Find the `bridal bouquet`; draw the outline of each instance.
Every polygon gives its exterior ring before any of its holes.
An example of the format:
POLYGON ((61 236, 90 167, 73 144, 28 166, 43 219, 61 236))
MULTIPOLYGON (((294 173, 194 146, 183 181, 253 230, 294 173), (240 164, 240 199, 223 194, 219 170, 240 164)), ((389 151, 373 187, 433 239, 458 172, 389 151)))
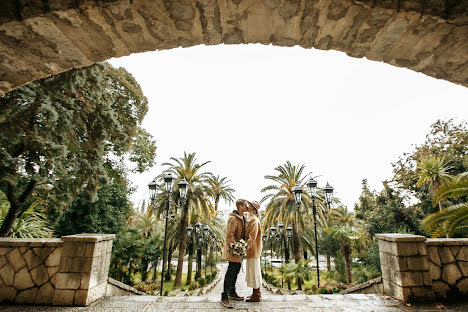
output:
POLYGON ((242 239, 238 241, 230 244, 230 248, 229 253, 234 254, 232 255, 239 256, 242 260, 245 258, 247 251, 247 243, 242 239))

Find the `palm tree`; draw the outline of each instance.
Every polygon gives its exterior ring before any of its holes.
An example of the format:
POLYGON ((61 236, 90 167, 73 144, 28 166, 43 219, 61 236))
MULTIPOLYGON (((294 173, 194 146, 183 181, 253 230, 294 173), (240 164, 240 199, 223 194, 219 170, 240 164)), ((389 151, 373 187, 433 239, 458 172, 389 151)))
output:
MULTIPOLYGON (((269 200, 266 206, 265 212, 264 227, 267 228, 272 225, 276 225, 280 221, 286 226, 291 225, 293 229, 292 233, 293 237, 293 247, 295 255, 295 262, 298 263, 303 257, 302 247, 300 243, 300 231, 305 228, 305 224, 307 218, 302 218, 296 206, 292 189, 297 184, 301 184, 306 176, 302 174, 306 165, 293 166, 288 160, 286 164, 276 167, 277 175, 266 175, 265 179, 273 181, 275 184, 270 185, 262 189, 261 192, 272 192, 262 198, 261 203, 269 200)), ((307 203, 303 202, 302 205, 308 207, 307 203)))
POLYGON ((333 226, 328 229, 329 232, 333 238, 339 240, 341 243, 340 251, 345 261, 348 284, 352 283, 351 266, 352 260, 351 255, 353 246, 356 246, 362 235, 362 230, 360 222, 355 216, 353 212, 349 212, 345 206, 339 206, 339 207, 330 211, 330 216, 333 226))
POLYGON ((207 181, 208 187, 207 194, 210 196, 214 203, 214 208, 215 214, 218 210, 219 201, 222 199, 228 204, 234 202, 234 198, 233 193, 236 191, 229 186, 230 181, 226 177, 220 178, 219 174, 218 176, 210 176, 207 181))
MULTIPOLYGON (((173 173, 176 177, 176 183, 184 178, 190 185, 187 194, 187 199, 185 203, 181 208, 181 214, 178 229, 178 251, 179 249, 178 264, 174 284, 174 288, 181 286, 182 272, 186 243, 186 231, 191 214, 196 214, 204 216, 208 219, 213 212, 209 205, 206 195, 207 189, 207 180, 212 174, 208 172, 201 172, 202 168, 210 161, 199 164, 195 153, 188 153, 184 152, 184 156, 180 158, 170 157, 171 162, 162 164, 168 167, 168 171, 173 173)), ((173 193, 174 201, 179 202, 179 193, 176 188, 173 193)), ((163 206, 159 204, 158 209, 159 211, 165 207, 163 202, 163 206)), ((164 201, 167 206, 166 198, 164 201)))
MULTIPOLYGON (((450 180, 450 175, 448 172, 451 168, 445 161, 444 157, 432 156, 428 156, 418 161, 417 165, 416 174, 418 179, 415 185, 419 187, 424 185, 428 185, 430 191, 433 196, 437 193, 438 189, 446 182, 450 180)), ((439 210, 442 211, 442 206, 439 200, 439 210)))
POLYGON ((435 198, 436 203, 439 203, 450 198, 465 198, 465 202, 453 204, 446 208, 445 208, 438 212, 431 214, 424 218, 422 225, 427 231, 431 232, 432 237, 436 237, 445 236, 450 237, 458 232, 466 236, 468 233, 468 203, 466 199, 468 195, 468 173, 466 172, 458 175, 449 182, 438 189, 435 198))

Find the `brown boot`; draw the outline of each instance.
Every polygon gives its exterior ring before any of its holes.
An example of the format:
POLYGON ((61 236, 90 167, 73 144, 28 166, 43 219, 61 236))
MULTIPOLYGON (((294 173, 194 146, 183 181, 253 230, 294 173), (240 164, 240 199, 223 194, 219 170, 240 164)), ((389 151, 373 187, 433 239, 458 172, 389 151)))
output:
POLYGON ((261 298, 261 295, 260 288, 256 289, 253 289, 253 293, 251 297, 250 295, 250 298, 245 301, 248 302, 260 302, 261 298))

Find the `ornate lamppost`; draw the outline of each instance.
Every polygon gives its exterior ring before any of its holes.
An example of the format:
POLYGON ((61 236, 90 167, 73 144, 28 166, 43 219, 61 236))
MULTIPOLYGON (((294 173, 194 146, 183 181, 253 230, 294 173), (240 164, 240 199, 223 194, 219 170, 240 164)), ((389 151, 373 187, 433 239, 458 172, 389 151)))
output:
MULTIPOLYGON (((318 245, 317 231, 317 227, 316 214, 317 214, 315 201, 317 190, 317 182, 314 178, 310 177, 310 178, 306 185, 307 193, 311 197, 312 201, 312 205, 314 224, 314 230, 316 253, 316 258, 317 280, 317 286, 319 289, 320 285, 319 260, 318 245)), ((295 185, 292 190, 298 210, 300 210, 301 203, 302 197, 302 187, 299 185, 295 185)), ((328 182, 323 190, 328 208, 330 209, 331 202, 333 195, 333 187, 330 186, 328 182)))
POLYGON ((276 228, 273 226, 271 226, 270 229, 270 272, 272 276, 273 274, 273 267, 272 262, 273 252, 272 248, 274 236, 275 236, 276 228))
MULTIPOLYGON (((264 262, 264 266, 263 273, 266 273, 266 268, 267 270, 266 263, 266 252, 265 248, 262 248, 263 258, 264 262)), ((262 240, 263 246, 265 246, 267 241, 267 237, 269 237, 265 234, 262 235, 262 240)))
POLYGON ((203 228, 204 233, 203 242, 203 246, 205 250, 205 262, 204 277, 206 281, 206 279, 207 264, 208 250, 209 236, 210 238, 209 231, 210 230, 207 224, 203 228))
MULTIPOLYGON (((171 196, 173 188, 173 184, 175 177, 170 173, 165 174, 163 178, 164 182, 164 187, 166 192, 167 198, 167 204, 164 215, 165 219, 165 230, 163 248, 163 260, 161 276, 161 283, 160 296, 163 296, 164 276, 164 272, 166 264, 167 233, 167 229, 169 216, 170 212, 172 217, 177 213, 177 205, 171 200, 171 196), (173 210, 170 203, 173 203, 175 208, 173 210)), ((182 204, 184 204, 187 196, 188 187, 189 185, 187 181, 183 178, 178 184, 182 204)), ((151 202, 154 203, 156 199, 159 185, 158 186, 156 178, 148 184, 149 189, 151 202)))
MULTIPOLYGON (((279 222, 278 225, 278 232, 277 236, 279 240, 280 245, 279 250, 281 264, 281 268, 284 269, 283 252, 284 234, 284 224, 281 222, 279 222)), ((281 282, 282 288, 284 288, 284 281, 283 276, 281 282)))
POLYGON ((213 273, 213 257, 214 249, 216 245, 216 236, 213 232, 211 235, 210 246, 210 270, 211 276, 213 273))

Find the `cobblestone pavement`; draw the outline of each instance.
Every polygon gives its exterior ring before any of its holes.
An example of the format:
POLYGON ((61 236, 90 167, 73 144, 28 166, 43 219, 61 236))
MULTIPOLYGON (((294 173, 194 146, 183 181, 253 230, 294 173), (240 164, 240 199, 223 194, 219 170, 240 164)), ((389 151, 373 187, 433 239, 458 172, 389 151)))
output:
MULTIPOLYGON (((442 311, 435 304, 406 306, 401 302, 391 299, 387 299, 378 295, 353 294, 339 295, 289 295, 285 296, 275 295, 262 287, 262 303, 233 302, 234 310, 229 310, 221 306, 219 302, 223 284, 223 277, 220 282, 210 291, 206 295, 197 297, 168 297, 148 296, 112 297, 101 300, 88 307, 54 307, 22 306, 10 306, 0 305, 0 312, 131 312, 135 311, 148 312, 221 312, 234 311, 257 312, 353 312, 429 312, 442 311)), ((245 274, 241 271, 236 285, 238 294, 242 296, 250 295, 252 290, 245 285, 245 274)), ((465 298, 465 303, 446 304, 444 311, 457 312, 468 312, 468 302, 465 298)), ((221 267, 221 274, 225 273, 226 267, 225 265, 221 267)))

